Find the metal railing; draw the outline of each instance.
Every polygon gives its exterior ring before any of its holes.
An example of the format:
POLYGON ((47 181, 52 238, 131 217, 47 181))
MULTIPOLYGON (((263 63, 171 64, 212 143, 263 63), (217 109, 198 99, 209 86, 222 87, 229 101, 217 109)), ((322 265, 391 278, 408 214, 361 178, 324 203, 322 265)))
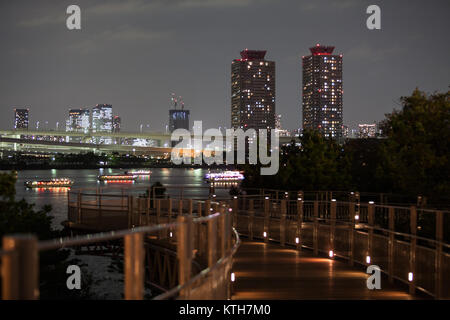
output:
POLYGON ((145 264, 145 247, 149 235, 156 234, 158 238, 165 239, 176 246, 178 284, 173 288, 154 298, 159 299, 175 298, 180 299, 230 299, 230 279, 232 263, 232 258, 240 243, 239 237, 236 231, 232 229, 231 214, 232 209, 221 203, 215 213, 195 218, 191 215, 179 214, 174 222, 151 226, 142 226, 127 230, 113 231, 68 238, 63 238, 46 241, 38 241, 34 235, 8 235, 3 237, 3 249, 0 253, 1 260, 2 294, 2 299, 39 299, 39 253, 50 250, 54 250, 114 240, 123 239, 124 251, 123 255, 124 265, 124 299, 143 299, 145 273, 148 268, 145 264), (192 266, 195 258, 206 256, 207 266, 197 274, 193 274, 192 266))
POLYGON ((230 204, 233 209, 234 225, 241 235, 246 235, 250 239, 279 242, 281 246, 290 245, 298 249, 309 248, 317 255, 321 253, 333 258, 337 257, 346 259, 350 265, 358 264, 367 266, 373 264, 378 265, 392 283, 395 279, 408 284, 410 293, 420 290, 436 298, 450 299, 450 245, 444 241, 444 219, 448 224, 450 212, 446 211, 419 209, 414 206, 406 207, 378 205, 372 202, 366 203, 331 200, 329 201, 306 201, 302 198, 290 201, 288 197, 275 199, 267 194, 257 200, 235 197, 230 204), (428 232, 421 232, 427 227, 428 232), (429 231, 431 223, 433 232, 429 231))

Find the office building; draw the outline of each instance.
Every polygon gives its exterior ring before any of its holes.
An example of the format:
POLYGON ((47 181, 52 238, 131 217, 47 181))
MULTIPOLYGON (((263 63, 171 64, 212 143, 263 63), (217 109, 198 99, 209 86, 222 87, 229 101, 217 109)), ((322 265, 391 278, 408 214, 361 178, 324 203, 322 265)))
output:
POLYGON ((359 131, 358 137, 361 138, 376 138, 376 135, 377 127, 375 123, 371 124, 360 124, 358 125, 359 131))
POLYGON ((15 108, 14 111, 14 129, 28 129, 29 121, 29 109, 21 109, 15 108))
POLYGON ((113 125, 112 120, 113 120, 112 109, 112 105, 106 104, 97 104, 92 111, 92 128, 93 132, 112 132, 113 125))
POLYGON ((90 113, 89 109, 70 109, 69 112, 69 116, 67 120, 66 121, 66 131, 71 132, 81 132, 88 133, 90 128, 90 113))

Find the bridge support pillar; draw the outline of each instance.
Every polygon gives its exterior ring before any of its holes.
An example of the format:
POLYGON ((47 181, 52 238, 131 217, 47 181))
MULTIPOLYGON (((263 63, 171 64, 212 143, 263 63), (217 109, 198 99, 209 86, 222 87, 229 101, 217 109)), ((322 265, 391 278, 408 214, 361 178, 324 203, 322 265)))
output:
POLYGON ((34 235, 13 235, 9 236, 4 236, 2 240, 3 244, 3 250, 7 251, 14 250, 12 254, 7 254, 2 257, 1 271, 2 277, 2 299, 7 300, 34 300, 39 298, 39 257, 37 245, 38 241, 34 235))

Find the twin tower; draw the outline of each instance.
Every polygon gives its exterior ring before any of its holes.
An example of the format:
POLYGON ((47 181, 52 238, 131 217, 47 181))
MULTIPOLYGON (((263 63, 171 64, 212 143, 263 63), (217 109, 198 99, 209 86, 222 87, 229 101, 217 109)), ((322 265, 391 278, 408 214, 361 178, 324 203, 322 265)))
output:
MULTIPOLYGON (((302 58, 303 79, 302 84, 302 95, 303 129, 316 130, 329 138, 337 138, 342 137, 343 129, 343 104, 342 75, 342 55, 333 55, 334 47, 318 45, 310 48, 311 54, 302 58)), ((231 124, 234 129, 241 128, 245 130, 250 128, 257 129, 275 129, 276 116, 275 101, 275 62, 265 60, 266 51, 246 49, 240 52, 241 58, 232 61, 231 70, 231 124)))

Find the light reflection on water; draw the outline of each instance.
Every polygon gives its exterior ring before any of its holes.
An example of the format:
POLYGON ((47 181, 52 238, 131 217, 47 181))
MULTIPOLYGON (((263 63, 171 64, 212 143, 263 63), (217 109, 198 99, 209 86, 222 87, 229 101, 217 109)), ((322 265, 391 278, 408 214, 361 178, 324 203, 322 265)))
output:
MULTIPOLYGON (((24 183, 29 180, 59 178, 68 178, 74 180, 74 184, 71 189, 74 190, 82 188, 104 188, 102 192, 106 193, 113 192, 120 193, 123 188, 127 193, 140 194, 157 181, 161 182, 165 186, 176 186, 183 185, 185 188, 183 192, 185 197, 191 197, 202 198, 208 195, 208 186, 203 179, 208 170, 200 169, 166 168, 152 168, 152 173, 150 177, 141 176, 133 183, 122 184, 120 183, 106 183, 98 181, 98 175, 107 174, 122 174, 127 170, 115 169, 89 169, 73 170, 69 169, 65 170, 54 169, 46 170, 27 170, 19 171, 16 186, 16 200, 24 198, 30 203, 34 203, 37 209, 47 204, 52 206, 51 214, 55 217, 53 224, 55 228, 61 228, 61 222, 67 219, 67 194, 69 188, 37 189, 29 189, 25 188, 24 183)), ((180 195, 180 191, 168 188, 167 193, 172 197, 176 197, 180 195)), ((215 189, 218 196, 228 194, 227 190, 221 189, 215 189)))

